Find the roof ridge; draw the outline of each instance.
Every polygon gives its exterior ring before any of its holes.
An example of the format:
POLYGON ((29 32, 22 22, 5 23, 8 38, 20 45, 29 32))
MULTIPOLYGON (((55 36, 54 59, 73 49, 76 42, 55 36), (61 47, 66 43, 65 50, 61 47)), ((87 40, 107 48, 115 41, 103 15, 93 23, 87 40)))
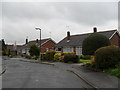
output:
MULTIPOLYGON (((48 40, 52 38, 47 38, 45 39, 40 39, 42 40, 48 40)), ((28 42, 33 42, 37 40, 31 40, 31 41, 28 42)), ((39 42, 41 40, 39 39, 38 39, 39 42)))
MULTIPOLYGON (((76 36, 83 35, 92 34, 94 32, 90 33, 85 33, 81 34, 71 35, 69 36, 76 36)), ((115 30, 111 30, 101 31, 97 31, 101 33, 102 32, 108 32, 113 31, 117 31, 117 29, 113 29, 115 30)))

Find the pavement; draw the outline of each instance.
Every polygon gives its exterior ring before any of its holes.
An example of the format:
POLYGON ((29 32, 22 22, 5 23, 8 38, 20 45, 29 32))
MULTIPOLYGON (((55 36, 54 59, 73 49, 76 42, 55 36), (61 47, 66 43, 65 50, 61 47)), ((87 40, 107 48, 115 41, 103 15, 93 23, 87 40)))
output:
MULTIPOLYGON (((119 85, 120 87, 120 79, 114 76, 112 76, 106 73, 102 72, 97 72, 90 70, 87 68, 83 66, 81 65, 83 64, 71 64, 56 62, 41 62, 44 64, 53 65, 58 68, 59 68, 72 72, 87 82, 93 86, 97 88, 102 88, 100 89, 105 88, 113 88, 114 90, 118 90, 120 89, 119 85)), ((33 60, 23 59, 22 61, 28 62, 39 63, 37 60, 33 60)))

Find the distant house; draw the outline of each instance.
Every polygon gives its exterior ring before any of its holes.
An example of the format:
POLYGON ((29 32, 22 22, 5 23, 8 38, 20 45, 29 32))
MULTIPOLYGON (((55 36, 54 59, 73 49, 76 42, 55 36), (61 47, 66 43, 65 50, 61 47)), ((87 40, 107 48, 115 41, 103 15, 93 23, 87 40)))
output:
POLYGON ((14 45, 10 45, 6 44, 7 49, 9 54, 13 55, 17 55, 17 47, 14 45))
MULTIPOLYGON (((38 46, 39 48, 40 46, 40 40, 36 39, 37 40, 29 41, 29 43, 27 38, 26 40, 26 44, 25 44, 18 48, 18 53, 21 54, 25 54, 29 55, 29 52, 30 46, 34 44, 38 46)), ((54 47, 56 44, 57 43, 50 38, 46 38, 48 39, 42 39, 41 42, 41 52, 43 53, 47 51, 54 50, 54 47)))
MULTIPOLYGON (((82 55, 82 43, 84 39, 88 37, 91 33, 83 34, 74 35, 70 35, 70 33, 68 30, 67 35, 67 36, 58 43, 55 47, 56 51, 61 52, 74 52, 78 55, 82 55)), ((103 31, 99 32, 99 33, 104 35, 109 38, 110 41, 112 45, 120 46, 120 36, 118 31, 116 30, 110 30, 106 31, 103 31)), ((97 28, 95 28, 94 27, 93 32, 97 32, 97 28)))

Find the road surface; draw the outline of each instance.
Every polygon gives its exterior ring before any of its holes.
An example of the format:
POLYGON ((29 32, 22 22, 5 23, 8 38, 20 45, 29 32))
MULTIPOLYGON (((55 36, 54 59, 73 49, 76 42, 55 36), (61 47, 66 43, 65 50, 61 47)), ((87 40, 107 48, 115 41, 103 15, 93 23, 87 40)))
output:
POLYGON ((6 65, 7 69, 5 73, 2 76, 2 88, 84 88, 84 86, 81 80, 77 76, 72 73, 62 69, 56 67, 51 65, 42 64, 26 62, 20 61, 22 58, 11 58, 13 59, 3 60, 3 64, 6 65))

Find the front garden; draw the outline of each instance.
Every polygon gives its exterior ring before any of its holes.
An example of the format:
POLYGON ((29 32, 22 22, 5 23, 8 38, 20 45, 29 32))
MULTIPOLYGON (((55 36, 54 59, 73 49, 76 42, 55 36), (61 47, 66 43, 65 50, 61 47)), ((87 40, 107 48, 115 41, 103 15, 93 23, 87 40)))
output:
MULTIPOLYGON (((83 41, 83 50, 82 48, 83 55, 79 56, 72 52, 66 52, 60 53, 53 51, 49 51, 45 53, 42 53, 42 57, 41 60, 44 61, 55 62, 72 63, 83 63, 83 67, 84 66, 92 70, 96 71, 100 71, 105 72, 118 77, 119 79, 120 77, 120 47, 116 46, 111 46, 109 39, 105 36, 98 33, 94 33, 92 34, 83 41)), ((30 52, 31 54, 30 55, 32 56, 28 56, 30 60, 31 57, 35 57, 36 60, 39 59, 39 48, 36 47, 36 46, 32 46, 35 48, 32 52, 30 52), (34 51, 34 50, 36 49, 36 51, 34 51), (34 54, 33 51, 35 52, 34 54), (37 51, 37 54, 36 52, 37 51)), ((30 48, 32 49, 34 48, 30 48)))

